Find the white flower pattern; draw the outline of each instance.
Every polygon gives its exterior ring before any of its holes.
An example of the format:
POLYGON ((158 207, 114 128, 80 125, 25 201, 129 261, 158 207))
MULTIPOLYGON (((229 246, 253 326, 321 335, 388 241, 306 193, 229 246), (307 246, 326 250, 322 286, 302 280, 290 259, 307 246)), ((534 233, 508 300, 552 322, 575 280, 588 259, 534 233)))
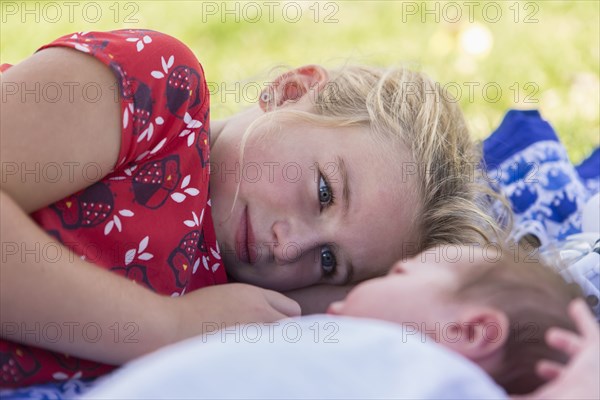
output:
MULTIPOLYGON (((154 131, 154 126, 153 122, 150 122, 148 128, 145 129, 139 136, 137 140, 138 143, 144 140, 145 138, 148 142, 152 138, 154 131)), ((159 116, 155 118, 154 123, 159 126, 164 124, 164 119, 159 116)))
POLYGON ((186 194, 190 196, 197 196, 199 193, 199 189, 191 187, 187 187, 190 182, 191 175, 186 175, 182 181, 180 188, 184 193, 178 192, 171 193, 171 197, 175 202, 179 203, 183 202, 186 198, 186 194))
MULTIPOLYGON (((108 235, 112 231, 113 227, 117 228, 118 232, 122 232, 122 225, 121 220, 118 215, 113 215, 113 218, 105 225, 104 234, 104 235, 108 235)), ((126 217, 128 218, 134 216, 134 214, 131 210, 125 209, 123 209, 118 212, 122 217, 126 217)))
POLYGON ((147 35, 142 36, 144 37, 137 37, 127 38, 126 41, 129 42, 133 42, 136 44, 136 48, 137 52, 141 52, 144 48, 146 43, 147 44, 148 44, 152 42, 152 38, 147 35))
POLYGON ((192 118, 189 113, 186 112, 184 116, 184 121, 186 124, 186 128, 179 135, 179 137, 187 137, 187 146, 190 147, 192 146, 195 140, 197 132, 194 135, 194 131, 202 126, 202 122, 199 121, 192 118))
POLYGON ((165 77, 168 73, 169 69, 173 66, 174 62, 174 57, 172 54, 166 62, 165 58, 161 56, 161 62, 164 73, 160 71, 154 70, 151 72, 151 76, 155 78, 156 79, 161 79, 165 77))
POLYGON ((149 242, 149 236, 145 236, 140 242, 137 249, 135 248, 128 250, 125 255, 125 265, 129 265, 136 258, 143 261, 147 261, 153 259, 154 255, 148 252, 145 252, 149 242))

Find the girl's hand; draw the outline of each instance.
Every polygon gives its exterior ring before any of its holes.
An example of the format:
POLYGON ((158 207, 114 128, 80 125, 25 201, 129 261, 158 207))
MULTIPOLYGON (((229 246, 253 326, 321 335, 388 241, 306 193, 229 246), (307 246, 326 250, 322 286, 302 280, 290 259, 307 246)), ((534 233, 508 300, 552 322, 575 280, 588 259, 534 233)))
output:
POLYGON ((300 307, 297 302, 277 292, 241 283, 230 283, 221 285, 206 287, 177 298, 170 298, 170 305, 176 319, 176 335, 175 342, 186 338, 237 324, 254 323, 268 323, 290 317, 299 316, 301 312, 300 307))
POLYGON ((550 381, 526 398, 539 399, 600 399, 600 336, 598 323, 582 299, 576 299, 569 305, 569 313, 576 325, 579 334, 559 328, 551 328, 546 335, 546 340, 549 346, 559 350, 570 356, 568 364, 564 365, 548 360, 543 360, 538 363, 537 368, 538 375, 550 381))

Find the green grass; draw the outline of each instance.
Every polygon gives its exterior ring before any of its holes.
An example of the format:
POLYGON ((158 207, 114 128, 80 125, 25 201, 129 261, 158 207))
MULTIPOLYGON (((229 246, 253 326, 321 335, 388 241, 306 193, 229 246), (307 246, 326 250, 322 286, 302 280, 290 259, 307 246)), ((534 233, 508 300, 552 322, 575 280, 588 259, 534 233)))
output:
MULTIPOLYGON (((388 65, 408 64, 423 69, 443 84, 449 83, 462 89, 460 102, 474 134, 479 138, 485 137, 499 122, 508 108, 539 108, 556 129, 575 163, 600 143, 600 2, 594 1, 491 2, 500 6, 502 14, 495 23, 495 9, 480 2, 472 11, 473 22, 469 21, 468 9, 464 2, 458 1, 462 17, 456 22, 449 22, 456 14, 446 3, 438 3, 440 23, 436 23, 434 14, 422 15, 424 2, 364 1, 318 2, 314 1, 282 2, 274 9, 273 22, 269 21, 265 1, 254 2, 264 13, 255 23, 241 16, 238 24, 230 14, 223 22, 220 15, 206 15, 207 2, 191 1, 158 1, 120 2, 118 22, 114 21, 115 1, 100 1, 102 15, 98 22, 87 24, 82 15, 83 2, 73 13, 73 22, 69 22, 68 10, 62 1, 53 2, 61 8, 62 16, 57 22, 46 21, 43 14, 36 24, 33 15, 9 15, 9 4, 22 6, 22 2, 3 2, 0 32, 0 62, 16 63, 30 55, 36 48, 58 36, 75 31, 141 27, 163 31, 180 39, 190 46, 202 62, 209 81, 218 82, 231 90, 238 81, 241 86, 250 81, 268 82, 268 70, 277 65, 297 66, 308 63, 318 63, 333 66, 348 62, 388 65), (488 33, 493 40, 487 52, 469 56, 461 42, 461 35, 474 27, 488 33), (487 99, 481 88, 490 83, 500 86, 502 93, 499 97, 490 89, 487 99), (298 22, 291 22, 294 4, 301 5, 302 15, 298 22), (122 20, 132 10, 138 23, 128 23, 122 20), (469 82, 476 86, 472 98, 468 92, 469 82), (413 5, 419 8, 416 15, 409 14, 413 5), (285 19, 282 10, 290 2, 289 9, 285 19), (336 21, 324 22, 329 13, 336 21), (532 102, 524 102, 528 94, 532 102), (532 21, 525 22, 528 15, 532 21)), ((213 118, 223 117, 245 105, 230 94, 224 100, 220 93, 213 93, 213 118)), ((252 9, 246 7, 246 17, 255 18, 252 9)), ((225 2, 217 1, 209 3, 221 8, 225 2)), ((47 8, 47 17, 56 19, 51 9, 47 8)), ((427 1, 427 8, 434 9, 436 3, 427 1)), ((228 8, 234 9, 236 2, 226 2, 228 8)), ((26 2, 31 10, 37 2, 26 2)), ((241 12, 246 3, 237 3, 241 12)), ((49 2, 38 2, 41 8, 49 2)))

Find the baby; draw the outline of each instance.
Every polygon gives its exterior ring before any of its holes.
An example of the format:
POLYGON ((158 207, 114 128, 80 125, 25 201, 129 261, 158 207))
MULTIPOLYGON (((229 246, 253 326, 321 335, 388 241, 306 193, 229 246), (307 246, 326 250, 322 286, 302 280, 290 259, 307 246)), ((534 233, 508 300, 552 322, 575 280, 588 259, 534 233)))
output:
POLYGON ((500 399, 510 395, 527 394, 520 399, 598 398, 598 327, 582 301, 571 301, 579 296, 579 288, 571 286, 552 270, 529 257, 524 251, 476 247, 443 246, 423 253, 412 259, 396 263, 387 276, 370 280, 356 286, 344 300, 330 305, 329 313, 281 320, 267 327, 257 324, 228 326, 160 350, 127 365, 88 394, 88 398, 315 398, 427 398, 500 399), (570 319, 567 310, 570 303, 570 311, 577 328, 570 319), (543 377, 552 381, 543 385, 543 377))
POLYGON ((330 305, 329 314, 371 318, 402 324, 407 328, 415 328, 440 344, 476 363, 510 394, 530 393, 544 383, 536 371, 536 365, 543 360, 565 363, 566 359, 564 354, 548 346, 544 337, 549 327, 558 327, 572 331, 576 330, 567 313, 568 304, 582 293, 577 286, 568 284, 556 273, 536 260, 522 248, 507 249, 475 247, 444 246, 422 253, 411 260, 396 262, 387 276, 367 281, 357 286, 344 300, 330 305))

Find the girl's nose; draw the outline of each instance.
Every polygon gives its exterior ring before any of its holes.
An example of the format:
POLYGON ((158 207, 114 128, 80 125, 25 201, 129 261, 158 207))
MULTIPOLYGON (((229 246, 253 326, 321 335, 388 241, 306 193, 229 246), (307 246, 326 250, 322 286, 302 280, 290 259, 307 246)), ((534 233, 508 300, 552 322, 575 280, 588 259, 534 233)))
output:
POLYGON ((319 244, 321 239, 316 228, 303 221, 292 221, 283 219, 275 222, 271 228, 275 237, 276 244, 273 249, 276 262, 281 265, 296 261, 303 256, 313 250, 319 244))

